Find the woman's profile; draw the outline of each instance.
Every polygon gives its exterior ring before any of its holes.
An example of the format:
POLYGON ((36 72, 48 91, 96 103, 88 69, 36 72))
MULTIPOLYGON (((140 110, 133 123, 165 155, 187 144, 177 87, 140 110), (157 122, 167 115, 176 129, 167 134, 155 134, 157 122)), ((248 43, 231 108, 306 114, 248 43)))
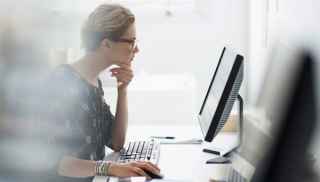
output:
POLYGON ((145 170, 155 173, 159 173, 159 168, 155 165, 146 161, 139 161, 122 164, 107 161, 103 161, 105 145, 118 152, 124 146, 125 139, 128 121, 127 88, 134 75, 132 68, 133 60, 139 49, 136 43, 136 38, 135 17, 130 10, 120 5, 112 4, 104 4, 99 6, 90 14, 83 27, 81 33, 82 43, 85 50, 85 55, 74 63, 69 65, 59 65, 50 76, 48 89, 50 90, 50 119, 53 124, 52 129, 49 135, 49 141, 59 149, 55 159, 59 161, 57 164, 57 172, 67 180, 77 179, 81 178, 90 181, 93 176, 100 175, 123 177, 134 176, 148 176, 145 172, 145 170), (111 112, 109 106, 104 99, 104 93, 102 87, 102 83, 99 78, 99 74, 112 65, 117 65, 117 67, 110 69, 112 76, 116 78, 118 83, 117 88, 117 102, 115 116, 111 112))

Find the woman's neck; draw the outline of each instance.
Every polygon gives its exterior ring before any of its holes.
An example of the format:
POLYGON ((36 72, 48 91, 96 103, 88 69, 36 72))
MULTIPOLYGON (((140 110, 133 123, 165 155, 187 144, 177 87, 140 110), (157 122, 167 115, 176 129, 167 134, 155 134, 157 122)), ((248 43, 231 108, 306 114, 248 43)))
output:
POLYGON ((105 69, 111 65, 109 65, 104 64, 105 60, 103 60, 97 55, 93 53, 89 54, 87 54, 79 60, 71 65, 80 75, 81 76, 91 84, 97 87, 98 86, 98 82, 97 82, 99 74, 105 69))

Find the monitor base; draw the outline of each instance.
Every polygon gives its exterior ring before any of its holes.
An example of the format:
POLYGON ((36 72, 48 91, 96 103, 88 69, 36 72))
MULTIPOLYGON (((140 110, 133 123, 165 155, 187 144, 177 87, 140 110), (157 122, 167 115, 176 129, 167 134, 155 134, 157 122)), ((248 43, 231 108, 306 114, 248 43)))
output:
POLYGON ((239 145, 237 141, 235 140, 233 145, 231 145, 228 147, 220 148, 213 146, 208 146, 202 150, 203 152, 212 154, 217 155, 221 157, 228 157, 233 151, 237 149, 239 145))
POLYGON ((230 164, 231 162, 231 160, 229 158, 225 157, 215 157, 217 158, 213 158, 206 161, 206 164, 230 164))
POLYGON ((222 151, 221 153, 221 149, 216 148, 212 149, 213 148, 207 149, 209 148, 205 148, 204 147, 203 152, 208 153, 214 154, 217 155, 221 155, 222 151))
POLYGON ((240 145, 242 142, 243 121, 243 100, 241 96, 239 94, 237 98, 239 102, 239 123, 238 134, 239 143, 227 149, 219 149, 218 147, 210 146, 210 148, 205 148, 204 147, 203 152, 219 155, 219 157, 213 158, 206 161, 207 164, 226 164, 231 163, 231 160, 229 158, 232 152, 238 149, 240 145))

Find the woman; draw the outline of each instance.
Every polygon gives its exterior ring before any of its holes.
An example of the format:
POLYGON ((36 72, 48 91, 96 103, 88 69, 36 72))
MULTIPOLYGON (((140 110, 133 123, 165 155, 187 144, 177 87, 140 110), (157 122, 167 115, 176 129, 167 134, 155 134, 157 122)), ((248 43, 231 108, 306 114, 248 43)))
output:
POLYGON ((50 142, 59 148, 59 154, 58 174, 67 177, 89 177, 89 178, 96 175, 104 175, 121 177, 136 176, 147 176, 144 170, 148 170, 156 174, 160 172, 158 167, 152 163, 143 161, 121 164, 101 161, 104 156, 104 146, 106 145, 118 152, 124 145, 127 127, 128 116, 127 97, 127 88, 133 77, 133 73, 131 66, 134 56, 139 50, 136 43, 135 17, 129 10, 119 5, 103 4, 96 8, 89 16, 83 27, 82 34, 82 40, 86 53, 81 59, 71 65, 65 65, 59 66, 51 77, 50 83, 52 93, 50 107, 53 111, 51 117, 55 124, 51 132, 50 142), (112 76, 116 78, 118 82, 118 94, 116 112, 114 117, 111 113, 109 107, 105 102, 103 98, 103 93, 101 82, 98 77, 101 72, 112 65, 116 65, 119 67, 111 69, 112 76))

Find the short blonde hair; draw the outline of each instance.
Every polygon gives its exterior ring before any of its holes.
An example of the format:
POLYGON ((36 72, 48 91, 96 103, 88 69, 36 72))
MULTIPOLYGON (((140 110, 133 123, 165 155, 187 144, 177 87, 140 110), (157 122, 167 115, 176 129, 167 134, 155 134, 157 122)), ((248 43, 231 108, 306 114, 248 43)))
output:
POLYGON ((118 41, 120 37, 124 34, 130 25, 135 22, 135 17, 132 12, 128 9, 120 5, 116 4, 102 4, 95 9, 89 16, 84 25, 81 32, 82 44, 86 51, 93 51, 98 48, 102 40, 106 38, 113 41, 118 41))

